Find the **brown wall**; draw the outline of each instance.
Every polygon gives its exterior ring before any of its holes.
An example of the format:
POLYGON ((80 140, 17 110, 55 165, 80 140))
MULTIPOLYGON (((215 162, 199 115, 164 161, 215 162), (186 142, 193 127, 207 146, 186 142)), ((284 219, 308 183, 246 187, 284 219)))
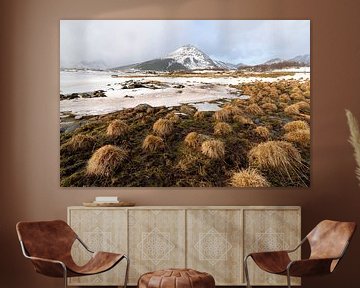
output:
MULTIPOLYGON (((20 220, 31 220, 61 218, 66 219, 66 206, 75 205, 91 199, 96 195, 116 195, 125 200, 131 200, 140 205, 301 205, 303 209, 303 234, 323 218, 360 221, 360 189, 354 175, 355 164, 350 146, 347 141, 348 133, 343 109, 349 108, 360 118, 360 104, 357 86, 360 82, 360 36, 359 1, 339 0, 324 1, 306 0, 299 1, 263 0, 236 1, 232 0, 97 0, 26 0, 3 0, 0 5, 1 56, 0 117, 1 147, 0 169, 1 214, 0 230, 1 252, 0 287, 62 287, 62 282, 36 275, 29 264, 21 256, 15 233, 15 223, 20 220), (64 189, 59 187, 59 103, 58 99, 59 83, 59 19, 133 19, 311 19, 312 95, 312 183, 310 189, 284 189, 260 190, 220 188, 209 189, 183 188, 122 188, 64 189)), ((348 253, 334 275, 328 277, 303 280, 303 287, 344 287, 358 287, 358 265, 357 260, 360 256, 360 236, 356 235, 348 253)))

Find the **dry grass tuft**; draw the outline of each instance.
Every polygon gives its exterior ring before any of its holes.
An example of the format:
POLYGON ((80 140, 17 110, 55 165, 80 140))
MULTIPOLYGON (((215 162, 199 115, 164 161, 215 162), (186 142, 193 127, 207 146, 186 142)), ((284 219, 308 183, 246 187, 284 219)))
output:
POLYGON ((358 123, 356 119, 353 115, 349 110, 346 110, 346 114, 350 131, 350 136, 349 141, 353 147, 354 149, 354 154, 355 160, 357 164, 357 167, 355 171, 357 179, 359 180, 359 186, 360 184, 360 132, 358 123))
POLYGON ((270 133, 268 129, 269 128, 267 128, 263 126, 259 126, 255 128, 254 131, 257 135, 265 139, 268 139, 270 135, 270 133))
POLYGON ((200 147, 203 141, 204 141, 210 138, 209 137, 205 135, 197 133, 198 132, 192 132, 188 133, 184 140, 185 143, 188 147, 193 148, 195 149, 200 147))
POLYGON ((249 155, 249 162, 252 167, 256 167, 260 169, 271 170, 278 173, 282 175, 287 175, 290 179, 292 174, 298 175, 301 165, 301 156, 299 152, 292 144, 285 141, 268 141, 259 144, 255 147, 250 150, 249 155))
POLYGON ((255 115, 263 115, 264 113, 264 112, 256 103, 252 103, 254 104, 251 104, 245 109, 247 113, 249 113, 255 115))
POLYGON ((112 145, 105 145, 94 152, 93 156, 89 160, 87 164, 86 170, 87 174, 101 176, 111 176, 120 165, 126 158, 128 154, 128 151, 120 147, 112 145))
POLYGON ((171 112, 167 114, 164 118, 171 121, 171 122, 176 123, 180 122, 181 119, 179 115, 177 114, 174 113, 176 112, 171 112))
POLYGON ((227 123, 223 122, 219 122, 215 124, 214 129, 214 134, 217 135, 226 135, 232 132, 233 131, 232 126, 227 123))
POLYGON ((231 186, 236 187, 270 187, 270 184, 264 176, 259 173, 256 169, 251 168, 247 168, 233 174, 230 180, 230 182, 231 186))
POLYGON ((153 127, 153 131, 160 136, 166 136, 171 134, 174 128, 173 126, 173 122, 171 120, 160 118, 154 123, 153 127))
POLYGON ((196 112, 196 108, 192 107, 188 105, 182 105, 180 108, 180 112, 190 115, 192 115, 196 112))
POLYGON ((281 94, 279 97, 279 101, 282 102, 286 102, 286 103, 290 101, 291 100, 289 96, 288 95, 284 93, 285 94, 281 94))
POLYGON ((275 104, 271 103, 266 103, 264 104, 260 107, 267 111, 277 111, 277 106, 275 104))
POLYGON ((310 144, 310 130, 308 129, 300 129, 298 130, 292 131, 285 134, 284 137, 285 140, 303 145, 304 146, 309 146, 310 144))
POLYGON ((310 109, 310 104, 304 101, 301 101, 296 103, 293 105, 297 105, 300 110, 302 110, 309 111, 310 109))
POLYGON ((239 115, 235 115, 234 117, 233 115, 233 120, 238 123, 243 124, 253 124, 253 121, 249 118, 239 115))
POLYGON ((284 112, 289 115, 295 115, 300 113, 300 112, 299 108, 297 104, 293 104, 288 106, 284 109, 284 112))
POLYGON ((215 120, 220 121, 227 121, 231 120, 232 115, 232 111, 229 109, 223 109, 216 111, 213 116, 215 120))
POLYGON ((299 92, 294 92, 296 93, 292 93, 290 96, 291 99, 296 100, 305 100, 305 97, 299 92))
POLYGON ((201 146, 201 152, 206 156, 210 158, 215 159, 223 158, 225 154, 225 146, 223 142, 219 140, 206 140, 208 141, 204 141, 201 146))
POLYGON ((116 137, 124 135, 130 131, 129 127, 126 123, 125 121, 120 120, 116 119, 111 122, 110 123, 107 128, 106 135, 112 137, 116 137))
POLYGON ((206 113, 203 111, 198 111, 194 114, 194 118, 197 119, 199 119, 200 120, 205 118, 206 117, 206 113))
POLYGON ((298 121, 293 121, 288 123, 283 126, 285 127, 283 127, 286 132, 289 132, 299 130, 309 130, 310 128, 307 122, 300 120, 296 120, 298 121))
POLYGON ((94 137, 82 134, 75 134, 70 140, 64 144, 63 144, 61 148, 64 149, 71 151, 76 151, 89 149, 93 147, 95 140, 95 138, 94 137))
POLYGON ((166 147, 165 146, 163 139, 160 137, 152 135, 147 135, 143 142, 142 146, 143 150, 144 150, 152 152, 160 150, 162 150, 166 147))

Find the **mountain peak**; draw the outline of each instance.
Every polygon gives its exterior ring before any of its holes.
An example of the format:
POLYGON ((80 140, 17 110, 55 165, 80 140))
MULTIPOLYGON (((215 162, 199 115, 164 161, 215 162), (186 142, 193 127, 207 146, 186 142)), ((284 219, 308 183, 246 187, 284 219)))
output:
POLYGON ((213 60, 205 53, 193 45, 189 44, 183 46, 168 54, 166 58, 170 58, 183 65, 187 68, 192 70, 193 69, 212 69, 217 67, 213 60))

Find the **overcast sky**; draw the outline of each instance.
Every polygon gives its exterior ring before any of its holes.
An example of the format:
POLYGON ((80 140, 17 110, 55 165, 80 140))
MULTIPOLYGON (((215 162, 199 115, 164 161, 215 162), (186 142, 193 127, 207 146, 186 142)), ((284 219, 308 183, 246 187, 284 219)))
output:
POLYGON ((174 50, 186 44, 191 44, 197 47, 214 59, 232 63, 258 64, 277 57, 287 59, 299 55, 310 54, 310 20, 304 20, 161 20, 60 20, 60 61, 62 67, 69 67, 82 62, 102 61, 109 67, 125 65, 163 57, 174 50))

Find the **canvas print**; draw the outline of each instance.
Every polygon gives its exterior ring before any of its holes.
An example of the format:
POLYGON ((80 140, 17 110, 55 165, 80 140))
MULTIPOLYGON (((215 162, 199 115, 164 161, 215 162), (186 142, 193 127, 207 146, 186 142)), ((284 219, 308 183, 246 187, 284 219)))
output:
POLYGON ((81 20, 61 20, 60 28, 60 186, 65 187, 175 187, 308 187, 310 183, 310 145, 311 141, 310 124, 311 99, 310 86, 310 20, 81 20))

